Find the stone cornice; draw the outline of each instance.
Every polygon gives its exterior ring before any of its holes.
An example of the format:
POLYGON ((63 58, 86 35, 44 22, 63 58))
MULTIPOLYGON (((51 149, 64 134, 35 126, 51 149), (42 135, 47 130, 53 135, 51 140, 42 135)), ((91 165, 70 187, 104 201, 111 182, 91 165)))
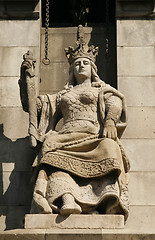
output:
MULTIPOLYGON (((0 19, 38 19, 40 16, 40 1, 42 0, 3 0, 5 1, 0 1, 0 19)), ((155 18, 155 0, 116 0, 116 15, 117 19, 122 19, 135 18, 135 19, 139 18, 146 19, 151 18, 155 18)))
POLYGON ((3 1, 0 1, 0 19, 8 20, 21 19, 38 19, 40 15, 40 9, 39 5, 40 0, 7 0, 3 1))
POLYGON ((116 0, 116 17, 119 18, 144 18, 142 19, 150 18, 154 18, 155 16, 155 0, 116 0))

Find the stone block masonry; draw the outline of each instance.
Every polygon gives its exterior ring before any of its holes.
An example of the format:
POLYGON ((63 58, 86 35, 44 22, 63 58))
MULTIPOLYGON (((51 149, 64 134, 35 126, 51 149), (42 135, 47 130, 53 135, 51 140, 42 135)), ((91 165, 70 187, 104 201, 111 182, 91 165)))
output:
POLYGON ((56 229, 54 228, 63 229, 123 229, 124 227, 124 216, 122 215, 88 215, 90 214, 81 215, 73 214, 64 216, 56 214, 27 214, 25 217, 25 229, 56 229), (39 221, 36 220, 39 219, 39 221))
POLYGON ((50 230, 44 229, 29 229, 28 232, 25 228, 25 230, 13 230, 5 232, 0 232, 0 239, 3 240, 29 240, 33 239, 38 240, 86 240, 113 240, 111 239, 120 240, 154 240, 155 238, 153 233, 152 232, 142 231, 137 231, 122 229, 117 229, 113 230, 109 229, 92 229, 94 230, 88 229, 54 229, 50 230))
POLYGON ((23 226, 24 217, 25 213, 29 213, 32 195, 31 168, 34 157, 34 151, 29 147, 28 130, 28 114, 23 111, 21 106, 18 82, 20 75, 20 66, 23 60, 23 56, 28 50, 32 50, 37 60, 36 67, 36 81, 38 81, 39 66, 40 58, 40 22, 39 11, 40 3, 37 1, 5 1, 5 7, 2 0, 0 3, 0 61, 0 140, 0 219, 0 230, 16 228, 22 228, 23 226), (7 15, 4 14, 7 8, 7 15))
MULTIPOLYGON (((130 201, 131 203, 129 220, 126 225, 126 228, 138 229, 142 231, 142 229, 153 229, 155 225, 154 213, 155 209, 155 201, 153 192, 155 172, 154 152, 155 140, 155 100, 154 102, 155 78, 154 66, 155 60, 155 54, 154 50, 155 38, 154 32, 155 26, 155 21, 142 19, 136 20, 132 19, 128 20, 117 20, 117 49, 118 57, 117 55, 118 67, 118 89, 126 96, 128 108, 128 126, 122 140, 123 143, 131 162, 131 167, 129 187, 130 201)), ((149 239, 155 239, 153 237, 149 239)))

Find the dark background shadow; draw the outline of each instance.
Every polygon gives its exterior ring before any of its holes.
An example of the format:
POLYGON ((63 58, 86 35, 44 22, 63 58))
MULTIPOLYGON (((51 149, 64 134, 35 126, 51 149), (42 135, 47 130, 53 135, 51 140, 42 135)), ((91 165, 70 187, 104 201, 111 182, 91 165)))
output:
MULTIPOLYGON (((104 1, 96 0, 70 0, 64 1, 50 0, 49 7, 49 28, 58 27, 56 28, 63 27, 72 27, 77 26, 80 24, 84 26, 92 27, 93 30, 91 34, 91 39, 88 46, 93 45, 99 47, 99 54, 97 57, 96 64, 98 68, 98 73, 100 78, 107 83, 116 88, 117 88, 117 64, 116 45, 117 47, 116 40, 116 0, 109 0, 104 1), (85 13, 81 19, 80 17, 80 12, 82 8, 85 13), (108 47, 108 54, 105 53, 108 47), (107 38, 108 40, 108 46, 107 43, 107 38), (61 3, 61 8, 59 7, 61 3), (85 10, 88 9, 88 12, 85 10)), ((42 1, 42 26, 45 27, 46 19, 46 1, 42 1)))
POLYGON ((115 22, 114 22, 109 25, 109 52, 110 53, 106 54, 106 29, 105 25, 102 27, 93 27, 93 29, 91 35, 91 39, 88 45, 93 45, 99 47, 99 53, 97 57, 96 58, 96 65, 98 68, 98 74, 101 79, 102 80, 106 83, 109 84, 115 88, 117 88, 117 64, 116 45, 116 27, 115 22))
POLYGON ((16 141, 12 141, 4 135, 3 130, 3 123, 0 126, 0 210, 1 208, 0 216, 6 216, 6 230, 18 228, 23 228, 24 215, 30 211, 30 207, 32 198, 33 188, 33 184, 31 180, 32 174, 31 167, 35 157, 35 152, 29 145, 29 137, 17 139, 16 141), (10 173, 10 169, 6 169, 7 165, 3 170, 5 163, 12 163, 13 168, 10 173), (4 186, 4 178, 5 180, 5 185, 7 181, 8 182, 7 186, 4 186))

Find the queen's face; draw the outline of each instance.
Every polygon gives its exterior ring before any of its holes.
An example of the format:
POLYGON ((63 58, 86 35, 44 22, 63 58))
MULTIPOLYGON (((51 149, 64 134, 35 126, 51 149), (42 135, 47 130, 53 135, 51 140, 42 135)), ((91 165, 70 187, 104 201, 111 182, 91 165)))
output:
POLYGON ((78 85, 79 84, 80 84, 86 81, 90 81, 91 83, 91 64, 89 59, 85 58, 79 58, 75 60, 74 63, 74 75, 76 79, 78 85))

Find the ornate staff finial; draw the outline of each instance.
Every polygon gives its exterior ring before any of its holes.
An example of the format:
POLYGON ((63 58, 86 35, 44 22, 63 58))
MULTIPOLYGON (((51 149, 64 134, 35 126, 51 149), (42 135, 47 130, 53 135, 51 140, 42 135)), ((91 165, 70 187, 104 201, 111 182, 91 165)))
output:
POLYGON ((84 39, 84 30, 82 25, 80 25, 78 26, 77 35, 77 40, 76 44, 79 45, 80 44, 85 45, 86 43, 84 39))

